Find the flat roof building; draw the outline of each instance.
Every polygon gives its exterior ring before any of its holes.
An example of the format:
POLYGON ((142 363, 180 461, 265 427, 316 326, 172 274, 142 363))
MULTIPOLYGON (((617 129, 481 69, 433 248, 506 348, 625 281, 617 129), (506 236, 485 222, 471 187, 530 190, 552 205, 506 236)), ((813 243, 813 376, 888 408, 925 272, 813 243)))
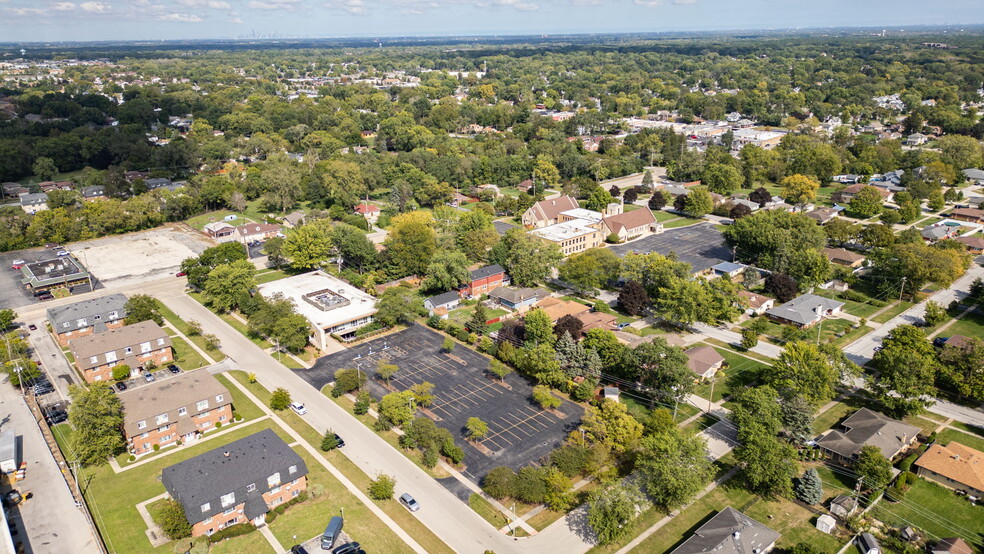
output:
POLYGON ((21 267, 22 276, 21 283, 36 296, 60 288, 67 288, 71 292, 76 292, 76 287, 85 286, 80 292, 88 292, 92 290, 93 286, 90 274, 86 270, 73 256, 69 255, 26 264, 21 267))
POLYGON ((357 329, 372 322, 376 309, 376 299, 370 295, 346 282, 322 271, 311 272, 259 285, 258 290, 263 297, 271 298, 278 294, 292 301, 297 312, 307 319, 312 329, 313 343, 320 349, 326 352, 329 335, 335 334, 344 339, 353 338, 357 329))

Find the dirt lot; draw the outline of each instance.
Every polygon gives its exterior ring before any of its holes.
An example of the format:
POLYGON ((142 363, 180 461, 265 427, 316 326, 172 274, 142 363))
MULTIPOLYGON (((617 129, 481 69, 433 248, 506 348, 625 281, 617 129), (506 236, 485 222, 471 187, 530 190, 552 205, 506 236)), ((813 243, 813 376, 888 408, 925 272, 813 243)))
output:
POLYGON ((176 273, 183 259, 196 256, 214 243, 203 235, 182 224, 172 224, 167 226, 131 234, 107 237, 69 245, 68 249, 82 262, 97 279, 103 282, 120 279, 137 280, 159 278, 165 274, 176 273))

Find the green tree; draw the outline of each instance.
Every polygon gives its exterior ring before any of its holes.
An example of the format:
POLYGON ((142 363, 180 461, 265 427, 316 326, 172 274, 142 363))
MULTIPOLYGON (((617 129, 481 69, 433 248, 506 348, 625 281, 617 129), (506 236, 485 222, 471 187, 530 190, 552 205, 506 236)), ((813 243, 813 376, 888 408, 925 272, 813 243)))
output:
POLYGON ((714 205, 713 198, 707 190, 701 189, 694 189, 688 194, 684 203, 684 211, 690 216, 696 218, 700 218, 714 210, 714 205))
POLYGON ((159 313, 159 302, 154 298, 145 294, 137 294, 128 298, 125 304, 124 309, 126 315, 125 324, 130 325, 144 321, 153 321, 159 325, 163 325, 164 320, 163 316, 159 313))
POLYGON ((112 376, 113 380, 118 381, 123 381, 129 379, 132 371, 129 365, 123 364, 112 367, 112 376))
POLYGON ((165 499, 164 503, 160 508, 158 516, 155 520, 168 539, 175 540, 191 537, 192 527, 188 521, 182 505, 177 500, 171 499, 165 499))
POLYGON ((291 267, 298 270, 308 270, 322 267, 330 259, 332 251, 332 242, 326 229, 323 225, 317 222, 313 222, 295 229, 288 233, 281 249, 283 256, 290 260, 291 267))
POLYGON ((792 494, 792 478, 798 473, 798 466, 794 459, 795 452, 793 448, 776 437, 765 432, 764 428, 755 428, 751 433, 746 432, 742 443, 735 451, 735 456, 742 468, 742 474, 750 489, 766 498, 787 497, 792 494))
POLYGON ((880 213, 883 208, 883 200, 878 188, 873 186, 867 185, 854 195, 850 202, 849 206, 852 214, 861 219, 866 219, 874 216, 880 213))
POLYGON ((648 295, 643 285, 637 281, 630 280, 623 285, 618 296, 618 305, 630 315, 637 316, 641 314, 649 300, 648 295))
POLYGON ((285 260, 283 248, 285 243, 285 239, 281 237, 273 237, 264 241, 262 252, 267 255, 269 262, 273 264, 275 268, 279 268, 284 264, 285 260))
POLYGON ((881 452, 877 446, 870 445, 866 445, 861 448, 854 466, 854 471, 862 482, 862 486, 867 490, 878 491, 886 487, 892 478, 891 463, 881 452))
POLYGON ((515 285, 527 287, 544 282, 550 275, 553 270, 563 258, 560 247, 556 244, 528 234, 522 229, 510 229, 502 239, 492 248, 489 258, 491 262, 501 264, 510 276, 515 285))
POLYGON ((453 290, 470 281, 469 261, 463 253, 455 250, 443 250, 435 255, 426 270, 426 276, 420 285, 424 290, 434 292, 453 290))
POLYGON ((889 413, 897 417, 903 417, 920 412, 929 402, 924 398, 931 397, 935 392, 934 383, 940 367, 932 346, 921 329, 907 324, 896 326, 882 342, 882 346, 875 354, 870 364, 879 371, 879 377, 871 381, 870 388, 889 413))
POLYGON ((121 430, 123 426, 123 411, 121 401, 105 383, 92 383, 87 388, 77 385, 70 385, 69 390, 71 401, 68 412, 71 425, 75 431, 71 438, 71 447, 78 461, 85 466, 93 466, 105 464, 109 458, 125 450, 125 442, 121 430))
POLYGON ((305 317, 297 313, 293 313, 277 321, 271 334, 270 338, 274 339, 278 347, 284 348, 293 353, 299 353, 307 346, 310 329, 310 325, 305 317))
POLYGON ((741 337, 741 347, 745 349, 745 350, 749 350, 757 345, 759 340, 759 335, 755 330, 748 328, 742 330, 741 337))
POLYGON ((405 324, 411 323, 416 316, 426 315, 423 305, 423 300, 409 287, 402 285, 388 288, 380 295, 377 304, 377 312, 374 319, 387 326, 392 326, 398 323, 405 324))
POLYGON ((482 480, 482 489, 493 498, 500 500, 514 495, 516 474, 510 467, 500 466, 491 470, 482 480))
POLYGON ((807 400, 799 396, 795 396, 784 400, 781 406, 781 415, 784 435, 794 442, 800 444, 804 444, 813 438, 813 416, 814 408, 807 400))
POLYGON ((582 430, 584 439, 590 443, 600 444, 616 455, 620 455, 635 448, 642 436, 643 426, 627 411, 627 407, 623 403, 606 400, 597 407, 588 407, 582 421, 581 430, 576 430, 571 433, 571 439, 580 440, 582 430))
POLYGON ((505 375, 512 373, 512 369, 498 360, 491 360, 489 364, 489 371, 494 375, 504 382, 505 375))
POLYGON ((635 519, 640 507, 646 503, 645 497, 635 486, 625 483, 620 483, 601 490, 593 494, 588 502, 587 517, 588 522, 597 537, 600 544, 605 545, 615 542, 627 534, 629 530, 629 524, 635 519))
POLYGON ((780 184, 782 188, 781 194, 784 200, 790 203, 798 206, 802 206, 814 200, 821 184, 815 179, 801 174, 795 174, 783 178, 780 184))
POLYGON ((929 195, 927 207, 934 212, 938 212, 944 208, 946 204, 944 197, 942 193, 938 191, 935 191, 929 195))
POLYGON ((204 295, 208 303, 220 312, 225 312, 237 307, 241 298, 245 295, 249 295, 251 290, 256 287, 255 276, 255 268, 252 263, 245 260, 241 260, 226 264, 219 265, 209 273, 204 289, 204 295))
POLYGON ((593 248, 570 257, 559 267, 559 275, 560 279, 571 285, 582 294, 593 296, 599 288, 604 287, 610 280, 614 280, 618 275, 621 263, 620 259, 612 250, 605 248, 593 248))
POLYGON ((976 401, 984 401, 984 340, 972 337, 960 346, 945 346, 939 355, 942 365, 942 379, 948 388, 954 391, 962 397, 976 401))
POLYGON ((489 318, 487 309, 483 303, 479 303, 476 307, 473 315, 467 324, 468 330, 479 335, 483 335, 487 332, 488 328, 487 322, 489 318))
POLYGON ((627 364, 636 371, 635 376, 655 397, 676 402, 683 402, 695 386, 693 374, 688 365, 688 358, 681 348, 669 345, 664 339, 657 337, 651 341, 641 344, 629 352, 627 364))
POLYGON ((329 428, 324 434, 320 446, 321 450, 326 452, 337 448, 339 444, 337 436, 333 430, 329 428))
POLYGON ((10 327, 17 316, 16 312, 11 309, 2 309, 0 312, 0 331, 5 331, 10 327))
POLYGON ((977 168, 984 165, 984 148, 974 137, 950 134, 940 138, 938 144, 941 153, 939 160, 960 170, 970 168, 977 168))
POLYGON ((551 345, 554 343, 553 324, 548 314, 543 310, 535 307, 524 316, 526 344, 531 345, 537 345, 542 344, 551 345))
POLYGON ((474 440, 481 440, 487 435, 489 430, 486 422, 479 418, 475 417, 470 417, 467 421, 465 426, 468 437, 474 440))
POLYGON ((557 409, 562 403, 562 401, 551 393, 550 387, 543 385, 534 386, 532 393, 533 399, 543 410, 557 409))
POLYGON ((386 240, 387 254, 392 272, 397 276, 412 275, 425 275, 437 248, 436 233, 433 227, 433 218, 425 212, 411 212, 395 216, 392 220, 390 233, 386 240))
POLYGON ((787 398, 798 396, 807 400, 815 407, 819 407, 835 397, 835 388, 841 376, 831 362, 815 344, 801 341, 786 343, 784 350, 774 362, 771 371, 765 373, 765 382, 774 388, 787 398))
POLYGON ((927 324, 934 327, 939 325, 948 320, 949 318, 945 308, 940 304, 934 301, 928 301, 925 306, 925 314, 924 319, 927 324))
POLYGON ((537 194, 542 193, 545 188, 554 188, 560 183, 560 174, 556 166, 547 159, 543 157, 539 157, 536 161, 533 172, 534 189, 537 194))
POLYGON ((469 260, 476 261, 482 260, 487 257, 489 249, 499 240, 499 236, 493 224, 492 217, 484 211, 473 210, 463 213, 454 230, 456 243, 469 260))
POLYGON ((815 468, 809 468, 804 472, 803 476, 797 479, 794 486, 794 491, 797 498, 807 504, 812 505, 818 504, 822 500, 823 492, 823 487, 821 479, 815 468))
POLYGON ((640 453, 636 466, 642 477, 646 492, 654 504, 661 509, 669 511, 692 500, 697 493, 709 483, 713 475, 712 466, 707 457, 706 439, 699 435, 686 435, 674 429, 642 439, 640 453))
POLYGON ((334 371, 335 384, 332 391, 333 397, 338 397, 346 393, 348 393, 363 387, 368 378, 366 374, 357 368, 344 368, 334 371))
POLYGON ((388 385, 392 377, 398 372, 399 368, 396 364, 389 363, 389 360, 379 360, 377 367, 377 374, 381 379, 385 380, 388 385))
POLYGON ((378 256, 375 246, 360 228, 344 223, 338 223, 333 226, 330 232, 331 245, 334 250, 347 266, 357 268, 362 272, 376 267, 378 256))
POLYGON ((50 181, 58 173, 58 169, 52 159, 47 157, 42 156, 35 159, 32 168, 35 176, 41 181, 50 181))
POLYGON ((292 401, 290 393, 285 388, 277 388, 272 392, 269 405, 271 409, 279 412, 288 408, 292 401))
POLYGON ((704 172, 702 180, 703 184, 707 185, 711 191, 723 195, 728 196, 735 190, 740 188, 744 182, 744 177, 740 171, 732 165, 712 163, 707 166, 704 172))
POLYGON ((384 474, 379 474, 375 479, 371 481, 368 490, 368 495, 375 500, 387 500, 393 497, 396 482, 394 477, 384 474))
POLYGON ((404 425, 412 420, 416 411, 415 399, 413 397, 413 393, 408 391, 390 393, 382 397, 379 404, 379 412, 381 416, 385 418, 394 425, 399 426, 404 425))
POLYGON ((442 344, 441 350, 446 353, 450 354, 454 351, 456 344, 452 338, 446 337, 442 344))

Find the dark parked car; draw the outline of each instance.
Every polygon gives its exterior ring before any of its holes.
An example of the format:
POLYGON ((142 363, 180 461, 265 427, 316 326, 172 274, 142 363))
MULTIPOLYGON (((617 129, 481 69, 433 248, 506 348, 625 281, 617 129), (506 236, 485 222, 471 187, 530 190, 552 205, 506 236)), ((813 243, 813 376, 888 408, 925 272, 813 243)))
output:
POLYGON ((331 554, 357 554, 361 550, 359 542, 351 542, 344 545, 338 547, 333 550, 331 554))
POLYGON ((173 364, 169 364, 167 368, 172 374, 176 374, 180 373, 180 369, 177 365, 173 364))
POLYGON ((947 337, 939 336, 934 339, 933 344, 935 347, 942 348, 950 337, 947 337))
POLYGON ((308 551, 301 545, 295 545, 291 548, 290 553, 293 554, 308 554, 308 551))
POLYGON ((335 437, 337 444, 336 448, 341 448, 345 446, 345 442, 336 432, 335 437))
POLYGON ((28 328, 30 331, 34 331, 37 330, 37 326, 34 324, 30 324, 29 323, 28 328))
POLYGON ((121 381, 120 381, 115 384, 116 389, 120 391, 124 391, 127 390, 127 386, 125 382, 121 381))
POLYGON ((67 413, 63 411, 51 411, 47 416, 47 420, 50 425, 54 425, 66 421, 68 418, 67 413))

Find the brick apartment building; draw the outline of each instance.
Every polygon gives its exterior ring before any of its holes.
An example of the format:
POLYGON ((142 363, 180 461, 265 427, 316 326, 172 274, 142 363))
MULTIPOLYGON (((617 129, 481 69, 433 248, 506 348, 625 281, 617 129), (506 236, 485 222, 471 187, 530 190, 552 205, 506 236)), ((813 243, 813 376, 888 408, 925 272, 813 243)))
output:
POLYGON ((117 293, 101 297, 53 308, 47 309, 47 319, 56 338, 60 345, 67 346, 70 340, 103 332, 107 330, 122 327, 126 316, 125 306, 127 299, 124 295, 117 293))
POLYGON ((153 451, 154 445, 167 446, 179 440, 186 442, 194 440, 202 433, 232 421, 232 399, 227 389, 205 369, 182 374, 123 392, 119 394, 124 410, 124 432, 130 452, 138 455, 153 451))
POLYGON ((273 508, 299 495, 307 486, 308 469, 304 461, 271 428, 259 432, 163 469, 161 481, 170 496, 182 504, 187 520, 192 526, 192 536, 210 535, 229 526, 244 523, 262 524, 265 520, 265 514, 273 508))
POLYGON ((167 332, 153 321, 145 321, 88 336, 78 338, 70 341, 69 346, 78 368, 87 382, 106 381, 112 380, 112 369, 117 365, 126 364, 135 372, 152 361, 155 365, 165 364, 173 361, 171 340, 167 332))
POLYGON ((498 287, 509 284, 509 280, 504 269, 499 264, 495 264, 475 269, 470 272, 470 281, 462 286, 459 290, 459 294, 464 297, 475 296, 475 297, 487 294, 498 287))

